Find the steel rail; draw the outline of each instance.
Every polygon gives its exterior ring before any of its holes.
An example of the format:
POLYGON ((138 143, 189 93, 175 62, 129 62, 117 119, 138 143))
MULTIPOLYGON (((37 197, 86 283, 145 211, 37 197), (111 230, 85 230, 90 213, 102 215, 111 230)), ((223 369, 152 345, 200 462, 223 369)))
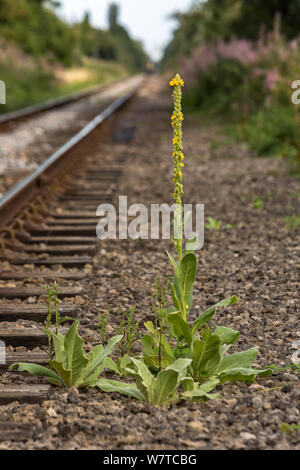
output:
POLYGON ((133 97, 139 87, 137 85, 132 91, 117 99, 107 107, 99 114, 94 118, 81 130, 70 139, 50 156, 33 172, 9 190, 0 200, 0 229, 5 228, 10 221, 28 204, 29 204, 40 190, 42 183, 42 176, 52 177, 58 165, 67 154, 71 150, 84 139, 104 121, 110 117, 133 97))
POLYGON ((74 103, 82 99, 87 98, 107 89, 109 87, 128 79, 130 77, 126 77, 122 79, 117 79, 103 85, 98 85, 76 92, 69 94, 56 98, 48 100, 44 102, 35 104, 0 115, 0 124, 7 124, 13 121, 17 121, 30 116, 53 109, 69 104, 74 103))

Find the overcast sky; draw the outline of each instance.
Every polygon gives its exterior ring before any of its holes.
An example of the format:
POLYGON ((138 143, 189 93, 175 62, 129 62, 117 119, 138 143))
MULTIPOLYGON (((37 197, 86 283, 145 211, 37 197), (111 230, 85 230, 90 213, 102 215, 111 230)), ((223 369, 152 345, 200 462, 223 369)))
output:
MULTIPOLYGON (((185 12, 193 2, 190 0, 115 0, 121 7, 120 22, 129 29, 134 38, 141 39, 148 52, 156 59, 160 58, 161 53, 171 36, 172 31, 176 23, 167 18, 175 11, 185 12)), ((91 15, 92 24, 103 28, 107 26, 107 9, 112 0, 60 0, 62 5, 60 13, 64 18, 70 21, 74 21, 81 20, 85 11, 89 11, 91 15)))

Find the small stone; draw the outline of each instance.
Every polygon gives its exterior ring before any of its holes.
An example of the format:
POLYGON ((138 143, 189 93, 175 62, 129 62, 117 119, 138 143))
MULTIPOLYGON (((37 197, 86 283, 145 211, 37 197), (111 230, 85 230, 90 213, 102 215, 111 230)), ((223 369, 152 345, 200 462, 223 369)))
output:
POLYGON ((189 429, 193 431, 202 432, 204 431, 204 426, 201 422, 197 421, 193 421, 188 424, 189 429))
POLYGON ((30 297, 27 299, 27 303, 30 304, 35 304, 37 300, 37 298, 35 297, 30 297))
POLYGON ((55 418, 57 417, 57 413, 56 412, 53 408, 49 408, 47 411, 47 413, 50 417, 55 418))
POLYGON ((243 441, 247 441, 256 440, 256 436, 255 435, 248 432, 242 432, 241 431, 240 436, 243 441))
POLYGON ((263 401, 261 397, 254 397, 252 400, 252 404, 253 408, 257 409, 261 409, 263 406, 263 401))

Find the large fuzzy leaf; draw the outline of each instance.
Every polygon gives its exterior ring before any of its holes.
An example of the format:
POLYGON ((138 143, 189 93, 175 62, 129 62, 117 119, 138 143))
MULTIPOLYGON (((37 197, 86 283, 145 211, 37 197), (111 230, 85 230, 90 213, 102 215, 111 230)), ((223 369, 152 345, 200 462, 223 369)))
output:
MULTIPOLYGON (((171 292, 172 299, 177 310, 182 311, 182 308, 180 300, 181 296, 180 291, 179 293, 177 288, 176 290, 175 283, 174 284, 170 284, 171 292)), ((174 282, 176 279, 174 277, 174 282)))
MULTIPOLYGON (((149 335, 144 335, 142 339, 142 344, 144 347, 143 352, 144 362, 149 366, 153 367, 158 368, 159 358, 158 360, 159 354, 159 350, 155 341, 153 337, 149 335)), ((175 359, 172 349, 167 340, 164 334, 162 334, 160 339, 161 341, 161 366, 164 368, 171 364, 175 359)))
POLYGON ((116 362, 110 357, 106 357, 103 362, 103 368, 105 368, 114 372, 119 375, 123 375, 126 376, 127 374, 125 370, 127 366, 131 363, 131 358, 126 354, 117 362, 116 362))
POLYGON ((142 393, 138 390, 135 384, 130 384, 112 380, 111 380, 102 379, 97 382, 97 386, 103 391, 109 393, 115 392, 140 400, 145 400, 145 398, 142 393))
POLYGON ((219 375, 220 383, 223 384, 228 381, 232 384, 235 384, 237 381, 250 382, 254 383, 257 377, 259 376, 264 378, 272 375, 273 371, 270 369, 264 369, 244 368, 235 368, 231 369, 228 373, 219 375))
POLYGON ((168 314, 168 322, 172 324, 174 331, 175 334, 177 338, 184 337, 185 340, 189 345, 192 341, 192 335, 191 330, 189 325, 182 317, 178 312, 174 312, 176 313, 172 313, 168 314))
POLYGON ((132 358, 132 362, 133 368, 131 365, 125 369, 133 375, 136 381, 138 389, 142 393, 146 400, 151 402, 153 392, 155 384, 155 379, 143 361, 138 359, 132 358))
POLYGON ((104 359, 111 354, 115 347, 117 343, 121 341, 123 337, 122 335, 111 337, 107 344, 107 345, 104 349, 100 346, 96 346, 90 353, 90 360, 88 360, 88 364, 81 376, 82 385, 92 386, 96 384, 99 376, 102 371, 104 367, 104 359))
POLYGON ((45 377, 50 383, 55 385, 62 386, 64 385, 63 381, 60 378, 55 372, 50 369, 36 364, 26 363, 17 363, 10 366, 10 370, 17 369, 20 371, 25 371, 29 373, 34 376, 45 377))
POLYGON ((191 363, 192 361, 192 359, 186 358, 180 358, 175 361, 169 366, 166 368, 169 370, 174 370, 181 374, 186 371, 186 370, 191 363))
POLYGON ((220 379, 221 383, 228 381, 234 383, 239 380, 241 381, 254 382, 257 376, 261 376, 265 377, 271 375, 272 371, 269 369, 254 369, 250 367, 258 354, 258 350, 251 348, 250 350, 229 355, 224 357, 221 362, 217 370, 216 374, 220 379))
POLYGON ((177 263, 171 254, 167 251, 167 254, 172 265, 174 269, 175 276, 178 278, 180 277, 180 267, 179 263, 177 263))
POLYGON ((63 382, 66 387, 71 387, 72 385, 72 371, 70 370, 65 369, 64 366, 63 362, 59 362, 54 360, 50 360, 49 363, 51 367, 55 370, 63 382))
POLYGON ((230 345, 234 344, 237 340, 239 338, 240 334, 238 331, 228 328, 224 326, 216 327, 216 328, 214 332, 215 335, 219 336, 219 337, 221 341, 221 345, 230 345))
POLYGON ((155 405, 160 406, 167 402, 171 398, 173 398, 175 394, 177 389, 178 377, 179 373, 175 370, 169 369, 165 369, 159 373, 156 379, 153 392, 153 396, 151 398, 151 402, 155 405))
POLYGON ((78 329, 79 323, 75 322, 70 328, 67 333, 65 337, 64 344, 64 348, 66 356, 65 365, 65 369, 72 371, 72 376, 70 386, 76 386, 80 379, 83 371, 87 365, 89 361, 84 354, 83 349, 84 342, 82 338, 78 335, 78 329))
POLYGON ((213 379, 209 381, 196 388, 189 390, 188 390, 182 394, 183 397, 189 399, 193 401, 205 401, 208 399, 212 400, 215 399, 220 398, 221 395, 217 393, 214 394, 210 393, 219 383, 219 379, 213 379))
POLYGON ((183 299, 182 297, 182 302, 186 302, 189 311, 192 304, 193 288, 194 282, 196 277, 197 267, 197 260, 195 254, 189 253, 183 257, 180 267, 181 271, 181 285, 182 293, 183 299))
POLYGON ((258 353, 258 350, 254 348, 250 348, 249 350, 228 355, 223 358, 217 370, 217 374, 228 373, 231 369, 242 368, 250 368, 255 359, 258 353))
POLYGON ((235 303, 238 302, 238 298, 236 296, 232 296, 232 297, 226 299, 216 304, 205 311, 198 317, 193 324, 192 331, 193 335, 206 323, 211 320, 215 312, 218 307, 227 306, 235 303))
POLYGON ((60 333, 57 333, 57 334, 53 331, 51 331, 51 334, 53 341, 55 353, 55 360, 59 362, 63 362, 66 360, 66 356, 64 348, 64 344, 65 336, 60 333))
POLYGON ((201 331, 202 340, 196 339, 193 341, 192 350, 192 354, 193 360, 192 365, 194 377, 200 378, 203 377, 210 377, 214 374, 217 369, 219 365, 221 360, 220 345, 220 338, 216 335, 212 334, 212 332, 208 326, 201 331))

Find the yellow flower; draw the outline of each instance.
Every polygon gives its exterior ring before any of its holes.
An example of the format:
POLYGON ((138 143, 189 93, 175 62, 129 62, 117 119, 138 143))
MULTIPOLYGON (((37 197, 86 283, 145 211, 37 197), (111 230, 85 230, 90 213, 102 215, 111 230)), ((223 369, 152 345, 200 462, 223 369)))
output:
POLYGON ((175 183, 174 188, 173 198, 175 199, 176 203, 182 206, 182 196, 183 192, 182 175, 182 169, 185 165, 181 163, 184 158, 183 152, 182 133, 182 122, 184 118, 182 112, 181 101, 182 97, 181 88, 184 84, 184 83, 179 74, 175 74, 177 75, 171 80, 170 85, 174 87, 173 95, 174 105, 174 109, 173 113, 171 117, 171 125, 174 129, 173 140, 173 152, 172 156, 174 164, 173 182, 175 183))

